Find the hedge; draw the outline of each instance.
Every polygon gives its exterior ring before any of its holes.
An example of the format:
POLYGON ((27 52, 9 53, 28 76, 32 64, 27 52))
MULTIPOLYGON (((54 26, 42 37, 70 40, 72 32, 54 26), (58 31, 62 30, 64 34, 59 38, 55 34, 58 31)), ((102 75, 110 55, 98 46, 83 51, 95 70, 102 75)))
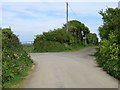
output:
POLYGON ((15 76, 20 74, 22 72, 26 70, 26 68, 31 66, 33 62, 30 58, 30 56, 24 51, 22 46, 19 41, 18 37, 14 34, 13 33, 11 30, 12 29, 5 28, 7 29, 0 29, 1 32, 2 30, 2 83, 4 88, 4 83, 8 82, 9 81, 15 77, 15 76))

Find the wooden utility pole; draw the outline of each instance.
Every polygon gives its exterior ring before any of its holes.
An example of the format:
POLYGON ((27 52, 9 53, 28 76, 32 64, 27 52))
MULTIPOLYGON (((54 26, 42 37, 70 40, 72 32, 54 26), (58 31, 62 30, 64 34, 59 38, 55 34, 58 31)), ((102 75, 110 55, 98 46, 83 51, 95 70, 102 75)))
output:
POLYGON ((66 33, 68 33, 68 2, 66 2, 66 33))
POLYGON ((120 9, 120 0, 118 3, 118 9, 120 9))
POLYGON ((11 26, 9 26, 10 31, 11 30, 11 26))

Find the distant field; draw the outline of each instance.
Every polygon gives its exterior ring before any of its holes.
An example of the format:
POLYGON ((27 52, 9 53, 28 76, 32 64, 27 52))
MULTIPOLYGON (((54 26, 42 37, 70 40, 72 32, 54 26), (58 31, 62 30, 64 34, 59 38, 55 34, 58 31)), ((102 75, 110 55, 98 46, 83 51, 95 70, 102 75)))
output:
POLYGON ((30 53, 31 51, 32 53, 34 48, 32 44, 22 44, 23 46, 23 48, 25 51, 30 53))

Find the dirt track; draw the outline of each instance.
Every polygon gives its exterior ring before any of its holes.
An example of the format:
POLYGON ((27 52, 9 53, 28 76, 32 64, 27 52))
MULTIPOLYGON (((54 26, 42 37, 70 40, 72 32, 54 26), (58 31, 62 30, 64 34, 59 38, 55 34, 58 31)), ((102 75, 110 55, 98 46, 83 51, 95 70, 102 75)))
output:
POLYGON ((25 88, 117 88, 118 86, 118 81, 109 75, 105 72, 99 67, 97 65, 95 61, 95 57, 93 55, 94 51, 95 53, 95 48, 87 48, 79 51, 74 52, 70 52, 52 53, 32 53, 30 54, 36 65, 32 73, 29 77, 25 82, 23 86, 25 88))

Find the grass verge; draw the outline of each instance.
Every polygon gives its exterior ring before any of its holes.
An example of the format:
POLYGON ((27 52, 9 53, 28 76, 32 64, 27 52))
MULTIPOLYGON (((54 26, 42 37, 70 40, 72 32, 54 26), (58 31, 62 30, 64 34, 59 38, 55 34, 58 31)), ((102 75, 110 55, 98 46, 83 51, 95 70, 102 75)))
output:
POLYGON ((21 88, 23 84, 24 79, 25 80, 29 73, 31 71, 34 64, 30 67, 27 67, 26 70, 22 71, 20 74, 15 76, 14 78, 9 81, 3 84, 5 85, 2 87, 7 88, 21 88))
POLYGON ((78 45, 74 46, 69 46, 69 49, 64 50, 60 51, 59 50, 57 51, 49 51, 37 52, 33 50, 32 53, 46 53, 59 52, 71 52, 78 51, 85 48, 97 47, 94 45, 85 45, 87 46, 81 45, 78 45))
MULTIPOLYGON (((48 47, 47 45, 45 49, 41 48, 42 49, 38 48, 37 52, 35 49, 34 51, 34 46, 31 44, 23 44, 23 49, 28 53, 41 53, 54 52, 68 52, 77 51, 81 49, 92 47, 95 47, 95 45, 70 45, 72 46, 66 45, 66 46, 62 44, 56 48, 55 46, 53 47, 54 46, 50 47, 49 48, 49 44, 48 47)), ((39 47, 40 47, 40 46, 39 45, 39 47)))
POLYGON ((61 51, 64 52, 71 52, 78 51, 82 49, 87 48, 95 47, 95 45, 85 45, 87 46, 81 45, 77 45, 75 46, 71 46, 71 49, 69 50, 61 51))

